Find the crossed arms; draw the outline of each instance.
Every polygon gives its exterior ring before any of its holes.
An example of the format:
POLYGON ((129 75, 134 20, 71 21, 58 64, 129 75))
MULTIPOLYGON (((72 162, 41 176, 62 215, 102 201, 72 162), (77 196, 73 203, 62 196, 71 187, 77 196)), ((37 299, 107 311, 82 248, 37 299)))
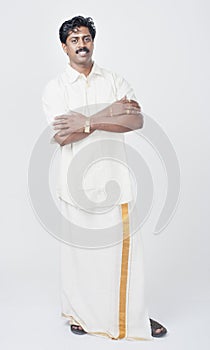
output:
POLYGON ((142 128, 143 124, 143 117, 141 113, 141 109, 138 103, 133 100, 129 100, 125 97, 120 100, 113 103, 111 105, 90 117, 90 133, 84 133, 84 126, 87 119, 84 115, 76 112, 72 112, 68 115, 63 115, 55 117, 53 125, 54 129, 58 131, 54 136, 54 138, 61 146, 82 140, 91 134, 96 130, 102 130, 112 132, 122 133, 131 131, 137 129, 142 128))

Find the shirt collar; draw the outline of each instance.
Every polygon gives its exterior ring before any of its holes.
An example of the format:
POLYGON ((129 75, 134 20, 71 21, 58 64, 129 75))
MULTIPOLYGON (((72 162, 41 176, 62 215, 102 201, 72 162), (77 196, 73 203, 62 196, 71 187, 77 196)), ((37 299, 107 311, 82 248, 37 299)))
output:
MULTIPOLYGON (((71 67, 70 63, 68 63, 66 68, 66 72, 68 77, 68 80, 72 83, 76 81, 82 74, 78 72, 78 71, 71 67)), ((91 71, 88 76, 89 78, 95 75, 103 75, 101 68, 94 62, 93 61, 93 66, 91 70, 91 71)))

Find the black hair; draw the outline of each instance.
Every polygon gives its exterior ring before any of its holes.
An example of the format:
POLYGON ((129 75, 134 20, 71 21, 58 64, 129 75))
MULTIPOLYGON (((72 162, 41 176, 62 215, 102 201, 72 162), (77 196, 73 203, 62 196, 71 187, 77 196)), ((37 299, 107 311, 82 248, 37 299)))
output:
POLYGON ((66 40, 70 32, 74 30, 75 28, 83 26, 88 28, 92 38, 92 40, 94 40, 96 33, 96 29, 92 18, 90 17, 84 18, 86 17, 80 16, 76 16, 71 19, 64 22, 61 26, 59 30, 59 33, 60 41, 65 44, 66 42, 66 40))

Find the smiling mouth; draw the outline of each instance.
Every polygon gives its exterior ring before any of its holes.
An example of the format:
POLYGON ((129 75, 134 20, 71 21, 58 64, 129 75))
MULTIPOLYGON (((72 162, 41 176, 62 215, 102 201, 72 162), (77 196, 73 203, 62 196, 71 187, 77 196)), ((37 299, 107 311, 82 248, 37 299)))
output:
POLYGON ((84 48, 76 50, 76 54, 79 54, 81 56, 85 56, 88 52, 89 54, 89 50, 87 48, 84 48))
POLYGON ((82 51, 77 54, 82 57, 83 57, 87 56, 87 52, 86 51, 82 51))

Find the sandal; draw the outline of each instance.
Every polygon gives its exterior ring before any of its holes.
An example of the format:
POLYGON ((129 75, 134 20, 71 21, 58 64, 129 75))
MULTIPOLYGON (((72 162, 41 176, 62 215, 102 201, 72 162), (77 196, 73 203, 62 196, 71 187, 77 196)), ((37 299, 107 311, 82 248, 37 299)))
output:
MULTIPOLYGON (((161 324, 156 321, 152 319, 150 319, 150 321, 152 332, 152 336, 155 337, 160 337, 164 336, 167 332, 167 329, 161 325, 161 324), (157 333, 156 331, 162 328, 161 332, 157 333)), ((83 330, 81 326, 75 325, 71 325, 71 331, 76 334, 78 335, 82 335, 87 334, 87 332, 83 330)))
POLYGON ((152 319, 150 319, 150 321, 152 332, 152 336, 155 337, 161 337, 165 335, 167 333, 167 329, 159 323, 156 321, 152 319), (159 329, 163 329, 161 331, 157 333, 156 331, 159 329))
POLYGON ((71 325, 71 331, 74 333, 78 335, 82 335, 87 334, 87 332, 83 330, 81 326, 75 325, 71 325))

